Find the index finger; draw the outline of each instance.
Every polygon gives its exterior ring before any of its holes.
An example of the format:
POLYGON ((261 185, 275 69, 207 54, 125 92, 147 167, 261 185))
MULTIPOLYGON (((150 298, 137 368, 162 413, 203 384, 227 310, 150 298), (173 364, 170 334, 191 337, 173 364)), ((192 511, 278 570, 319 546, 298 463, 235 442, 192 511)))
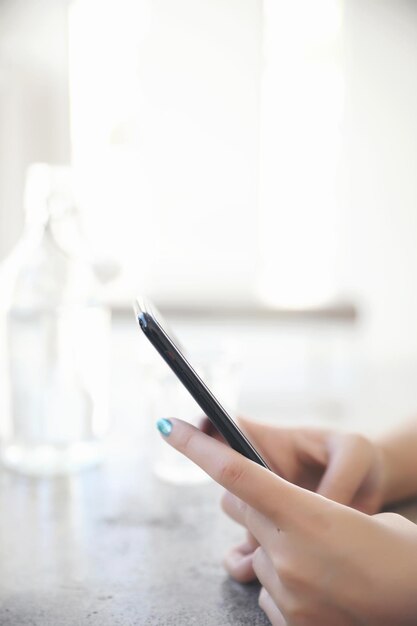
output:
POLYGON ((306 519, 314 517, 323 510, 324 503, 328 502, 325 498, 294 485, 240 454, 225 444, 210 437, 191 425, 178 419, 158 421, 158 427, 165 436, 169 444, 198 465, 218 483, 239 498, 276 523, 281 530, 292 529, 301 525, 305 525, 306 519))

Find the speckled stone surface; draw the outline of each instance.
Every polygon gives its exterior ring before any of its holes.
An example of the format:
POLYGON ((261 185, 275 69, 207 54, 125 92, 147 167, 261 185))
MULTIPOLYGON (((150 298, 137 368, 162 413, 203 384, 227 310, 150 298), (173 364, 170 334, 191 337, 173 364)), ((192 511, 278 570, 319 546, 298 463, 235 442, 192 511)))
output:
POLYGON ((107 454, 101 466, 67 478, 38 479, 21 476, 0 468, 0 626, 126 626, 147 625, 158 626, 179 625, 218 626, 236 624, 259 626, 269 623, 257 605, 258 585, 242 586, 229 579, 221 566, 223 553, 242 538, 242 531, 219 511, 220 488, 210 481, 195 486, 166 484, 154 476, 153 468, 155 457, 164 445, 160 440, 147 396, 150 374, 136 361, 138 334, 133 318, 114 328, 112 339, 111 417, 112 425, 107 442, 107 454))
POLYGON ((222 554, 241 533, 218 512, 219 491, 215 485, 185 486, 165 485, 153 477, 139 458, 134 461, 120 455, 102 467, 69 479, 34 480, 3 472, 0 481, 0 624, 4 626, 73 625, 128 626, 147 624, 156 626, 234 624, 262 625, 268 623, 257 606, 258 586, 241 586, 227 578, 220 564, 222 554))

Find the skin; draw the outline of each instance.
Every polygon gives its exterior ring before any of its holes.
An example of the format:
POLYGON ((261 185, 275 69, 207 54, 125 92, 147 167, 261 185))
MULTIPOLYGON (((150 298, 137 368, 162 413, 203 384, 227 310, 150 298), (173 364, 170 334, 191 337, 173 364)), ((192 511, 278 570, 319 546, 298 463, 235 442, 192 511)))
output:
MULTIPOLYGON (((378 512, 384 503, 385 495, 385 467, 382 451, 363 436, 356 434, 309 428, 288 429, 257 423, 240 417, 239 425, 270 465, 274 472, 291 482, 340 503, 345 504, 369 514, 378 512)), ((225 568, 231 576, 241 583, 249 582, 257 577, 252 566, 252 555, 258 545, 255 539, 247 532, 246 540, 241 544, 233 548, 224 561, 225 568)), ((206 418, 200 426, 203 431, 219 440, 224 441, 206 418)), ((223 510, 230 515, 227 492, 222 500, 223 510)))
POLYGON ((377 513, 383 504, 396 498, 398 488, 405 497, 417 493, 417 463, 414 459, 417 442, 417 427, 413 425, 374 444, 361 436, 303 429, 292 430, 256 425, 246 420, 242 421, 242 426, 273 468, 271 472, 248 460, 214 437, 180 420, 172 419, 173 428, 166 441, 197 464, 227 490, 222 505, 229 516, 248 530, 247 540, 226 557, 226 566, 231 575, 242 582, 257 576, 262 586, 258 602, 274 626, 360 626, 408 626, 416 623, 417 607, 417 526, 394 513, 377 513))

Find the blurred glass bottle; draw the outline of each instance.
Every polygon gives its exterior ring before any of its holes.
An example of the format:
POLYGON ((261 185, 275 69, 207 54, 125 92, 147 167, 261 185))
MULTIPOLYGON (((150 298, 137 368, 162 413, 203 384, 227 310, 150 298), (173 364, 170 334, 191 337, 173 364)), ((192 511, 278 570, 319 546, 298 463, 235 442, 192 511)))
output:
POLYGON ((1 460, 5 465, 23 473, 38 475, 65 474, 98 463, 101 457, 101 439, 106 430, 108 409, 107 388, 109 356, 110 315, 108 309, 100 305, 97 297, 98 281, 80 230, 80 217, 74 201, 70 168, 35 164, 29 168, 25 192, 26 225, 22 238, 3 266, 1 280, 3 299, 6 294, 6 371, 9 394, 8 415, 2 424, 1 460))

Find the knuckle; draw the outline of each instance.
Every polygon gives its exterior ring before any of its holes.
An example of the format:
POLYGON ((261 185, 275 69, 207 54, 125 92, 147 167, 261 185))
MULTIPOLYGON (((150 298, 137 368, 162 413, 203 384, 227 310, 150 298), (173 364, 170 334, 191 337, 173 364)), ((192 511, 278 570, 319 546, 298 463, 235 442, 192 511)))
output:
MULTIPOLYGON (((249 506, 242 500, 238 498, 236 498, 236 500, 237 508, 240 513, 245 521, 247 520, 248 515, 248 511, 251 510, 249 506)), ((247 526, 247 523, 244 524, 247 526)))
POLYGON ((255 572, 256 573, 260 571, 265 560, 265 554, 263 548, 260 546, 255 549, 255 550, 253 554, 252 561, 253 568, 255 572))
POLYGON ((259 517, 259 513, 252 507, 247 505, 245 502, 241 501, 241 510, 245 517, 245 525, 249 528, 253 527, 253 526, 256 522, 256 518, 259 517))
POLYGON ((244 479, 245 471, 243 464, 237 461, 233 461, 222 465, 221 466, 218 473, 218 481, 229 489, 232 489, 234 485, 240 482, 244 479))
POLYGON ((374 519, 375 517, 381 521, 385 521, 394 520, 400 517, 398 513, 390 512, 382 512, 374 515, 374 519))
POLYGON ((381 512, 383 513, 378 513, 373 516, 375 518, 381 523, 390 524, 401 524, 403 523, 405 518, 401 515, 397 513, 393 512, 381 512))
POLYGON ((348 433, 347 437, 348 436, 350 440, 361 445, 361 444, 366 443, 366 437, 363 435, 359 433, 355 432, 352 433, 348 433))
POLYGON ((295 565, 292 560, 286 559, 279 559, 274 565, 280 580, 283 586, 289 589, 297 588, 300 584, 300 574, 298 569, 295 565))
POLYGON ((262 587, 259 594, 258 599, 258 605, 263 609, 265 608, 266 602, 268 598, 268 593, 264 587, 262 587))
POLYGON ((280 578, 279 570, 280 571, 281 566, 283 557, 281 553, 276 550, 273 550, 270 554, 270 558, 274 569, 280 578))
POLYGON ((295 595, 287 591, 280 594, 279 603, 279 607, 285 615, 287 622, 299 626, 306 626, 311 624, 311 612, 300 597, 299 595, 295 595))
POLYGON ((224 513, 228 515, 233 517, 237 515, 241 518, 246 518, 246 511, 248 507, 244 501, 237 497, 229 491, 226 490, 223 495, 221 499, 221 507, 224 513))
POLYGON ((234 507, 235 503, 235 497, 229 491, 225 490, 221 498, 220 504, 222 509, 224 513, 229 514, 234 507))
POLYGON ((280 499, 275 497, 272 501, 268 502, 268 518, 276 524, 277 529, 279 528, 279 524, 278 520, 282 517, 282 503, 280 499))
POLYGON ((311 612, 305 607, 295 602, 289 602, 286 608, 286 614, 290 621, 292 623, 296 624, 300 626, 311 624, 311 612))
POLYGON ((324 499, 321 504, 320 508, 312 511, 305 515, 304 519, 302 520, 303 528, 316 541, 321 541, 332 528, 340 516, 340 505, 335 501, 328 499, 324 499))
POLYGON ((368 451, 371 447, 371 443, 370 442, 364 435, 358 433, 354 433, 350 435, 350 439, 352 443, 353 443, 355 448, 364 452, 368 451))
POLYGON ((221 497, 220 502, 221 509, 226 513, 228 512, 229 498, 229 492, 225 490, 221 497))

